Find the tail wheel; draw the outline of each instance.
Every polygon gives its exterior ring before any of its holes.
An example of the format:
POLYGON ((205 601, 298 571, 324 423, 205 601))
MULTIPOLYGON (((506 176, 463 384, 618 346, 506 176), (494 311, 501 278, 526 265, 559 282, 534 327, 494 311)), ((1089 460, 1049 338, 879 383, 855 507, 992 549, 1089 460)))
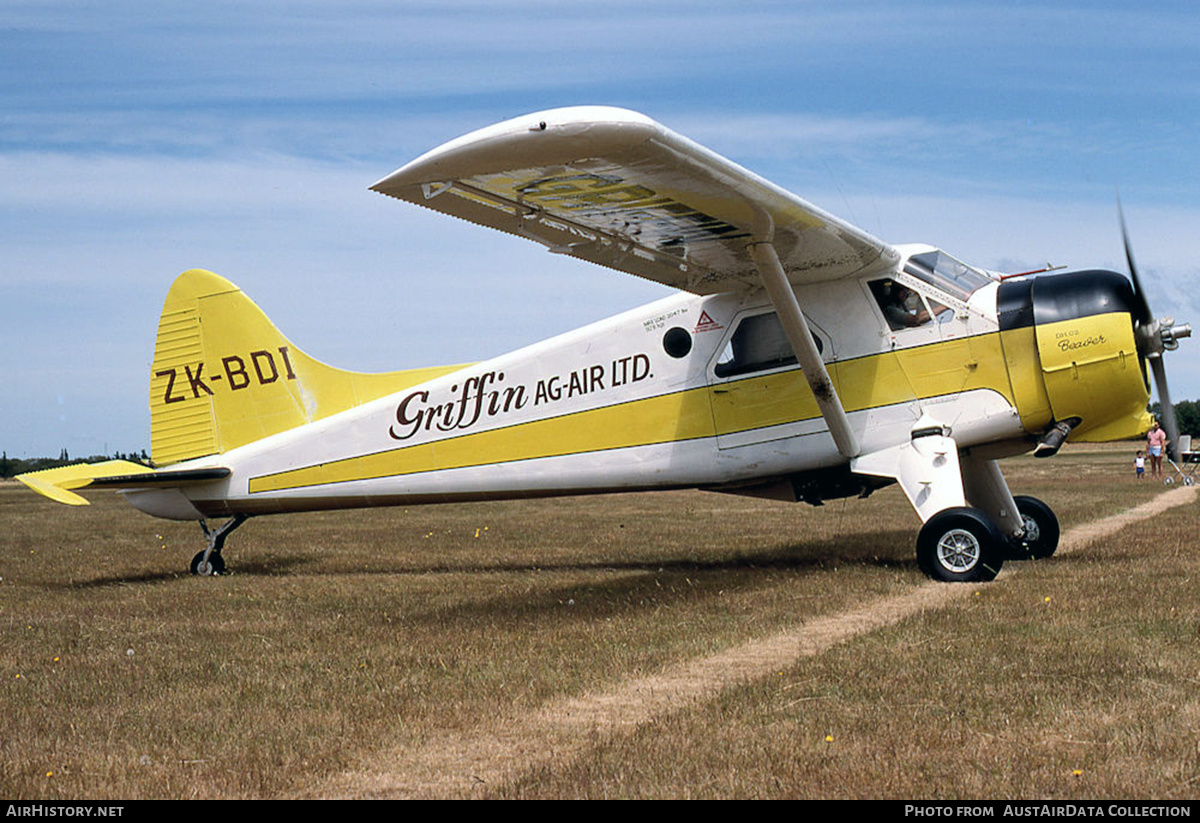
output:
POLYGON ((1057 518, 1049 507, 1039 499, 1028 496, 1015 496, 1014 500, 1023 524, 1024 534, 1021 539, 1014 541, 1011 557, 1015 559, 1044 559, 1053 555, 1059 542, 1060 530, 1057 518))
POLYGON ((226 573, 226 564, 221 552, 227 537, 237 528, 248 519, 249 515, 242 513, 233 515, 228 521, 214 529, 209 527, 205 519, 199 521, 209 547, 197 553, 192 560, 190 567, 192 574, 203 576, 217 576, 226 573), (207 561, 204 557, 208 554, 207 561))
POLYGON ((214 552, 210 554, 207 563, 204 559, 205 551, 202 550, 195 555, 191 561, 190 568, 192 574, 200 576, 215 576, 224 574, 226 570, 226 564, 221 554, 214 552))
POLYGON ((981 511, 967 507, 956 507, 939 512, 929 519, 921 529, 917 542, 918 565, 925 574, 933 579, 945 582, 982 582, 994 579, 1004 562, 1004 539, 994 523, 981 511))

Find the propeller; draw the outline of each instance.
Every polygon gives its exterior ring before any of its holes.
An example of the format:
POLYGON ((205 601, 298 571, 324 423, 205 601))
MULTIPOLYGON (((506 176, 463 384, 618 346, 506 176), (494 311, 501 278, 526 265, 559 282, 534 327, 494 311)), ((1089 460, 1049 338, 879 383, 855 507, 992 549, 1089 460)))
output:
POLYGON ((1136 335, 1140 354, 1149 361, 1161 407, 1161 422, 1169 440, 1167 449, 1170 460, 1179 462, 1179 430, 1176 416, 1170 397, 1165 368, 1162 356, 1164 352, 1178 348, 1178 340, 1191 335, 1190 323, 1176 325, 1173 318, 1154 319, 1137 270, 1122 208, 1118 197, 1118 210, 1126 258, 1136 301, 1136 335))

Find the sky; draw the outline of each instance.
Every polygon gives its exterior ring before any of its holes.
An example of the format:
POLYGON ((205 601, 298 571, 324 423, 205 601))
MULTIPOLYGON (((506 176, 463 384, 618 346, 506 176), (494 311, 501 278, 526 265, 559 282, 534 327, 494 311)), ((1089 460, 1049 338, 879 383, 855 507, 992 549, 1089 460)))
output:
MULTIPOLYGON (((367 187, 422 152, 463 133, 527 112, 582 103, 624 106, 644 113, 888 242, 929 242, 976 266, 1013 273, 1047 264, 1125 270, 1116 203, 1119 190, 1138 264, 1154 313, 1200 324, 1196 228, 1200 212, 1200 11, 1190 2, 1135 3, 973 0, 938 2, 560 2, 487 0, 208 3, 5 0, 0 23, 0 445, 11 458, 149 450, 148 382, 158 315, 171 280, 186 268, 208 268, 237 283, 299 348, 341 369, 380 371, 484 359, 664 296, 661 286, 544 252, 541 247, 382 197, 367 187)), ((1199 338, 1168 359, 1173 399, 1200 398, 1199 338)))

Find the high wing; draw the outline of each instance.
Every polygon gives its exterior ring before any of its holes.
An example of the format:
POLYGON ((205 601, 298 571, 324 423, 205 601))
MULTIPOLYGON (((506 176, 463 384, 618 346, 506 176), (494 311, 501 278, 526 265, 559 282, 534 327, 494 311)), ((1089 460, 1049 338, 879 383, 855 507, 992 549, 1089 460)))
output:
POLYGON ((890 268, 900 257, 894 248, 637 112, 608 107, 571 107, 530 114, 467 134, 426 153, 372 186, 375 191, 545 244, 551 250, 698 294, 707 294, 760 285, 759 268, 746 246, 765 241, 774 247, 788 281, 797 286, 890 268))

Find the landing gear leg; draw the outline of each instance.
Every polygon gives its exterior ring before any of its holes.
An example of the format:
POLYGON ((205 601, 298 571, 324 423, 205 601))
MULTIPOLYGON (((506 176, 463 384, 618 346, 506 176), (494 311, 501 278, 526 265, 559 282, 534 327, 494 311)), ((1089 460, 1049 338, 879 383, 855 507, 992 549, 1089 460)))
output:
POLYGON ((1012 495, 996 460, 979 458, 967 452, 961 459, 965 495, 969 504, 985 513, 1005 537, 1019 538, 1025 525, 1020 507, 1012 495))
POLYGON ((1004 561, 1006 539, 998 521, 1007 509, 1008 517, 1004 527, 1011 532, 1019 532, 1020 524, 1016 517, 1016 508, 995 462, 967 458, 961 461, 956 442, 936 423, 923 418, 914 428, 910 442, 858 457, 852 461, 852 470, 865 474, 895 478, 924 522, 917 541, 917 564, 928 577, 945 582, 984 582, 995 578, 1004 561), (980 498, 975 507, 964 505, 971 496, 980 498), (965 494, 964 483, 970 488, 965 494))
POLYGON ((1012 496, 995 460, 976 459, 968 455, 962 459, 964 484, 967 499, 994 522, 1008 542, 1007 559, 1019 560, 1047 558, 1053 554, 1058 545, 1060 529, 1056 516, 1044 502, 1029 496, 1012 496))
POLYGON ((195 555, 189 567, 193 575, 212 576, 223 574, 227 568, 221 552, 226 538, 250 516, 245 514, 236 514, 222 525, 214 529, 210 529, 205 520, 201 520, 200 524, 207 540, 207 547, 195 555))

